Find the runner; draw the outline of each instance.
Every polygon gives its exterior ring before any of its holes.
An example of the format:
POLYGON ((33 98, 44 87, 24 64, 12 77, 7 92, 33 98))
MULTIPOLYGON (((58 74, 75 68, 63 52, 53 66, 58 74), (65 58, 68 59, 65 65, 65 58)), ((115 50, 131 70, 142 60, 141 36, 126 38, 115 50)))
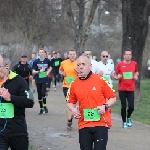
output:
MULTIPOLYGON (((32 68, 33 64, 34 60, 35 62, 36 57, 36 53, 32 53, 31 56, 31 60, 29 62, 30 67, 32 68)), ((34 80, 35 76, 36 75, 33 75, 32 84, 32 92, 35 93, 36 91, 35 78, 34 80)))
POLYGON ((81 76, 74 81, 71 85, 69 91, 68 89, 67 98, 68 108, 70 109, 74 117, 74 118, 79 119, 78 121, 79 137, 80 149, 83 150, 92 150, 93 144, 94 142, 94 150, 106 150, 106 147, 108 139, 108 126, 111 126, 111 119, 110 114, 108 110, 108 108, 114 104, 116 100, 116 96, 113 89, 109 86, 108 82, 105 82, 104 78, 92 73, 91 68, 91 64, 90 59, 89 59, 85 56, 80 56, 77 60, 77 69, 78 69, 81 76), (79 107, 75 105, 78 103, 79 107), (107 103, 106 99, 108 99, 107 103))
POLYGON ((131 127, 132 125, 131 114, 133 113, 134 109, 134 98, 135 84, 135 80, 138 80, 138 73, 137 64, 136 62, 131 60, 132 58, 132 51, 130 49, 126 49, 124 52, 123 56, 124 60, 118 63, 115 69, 115 71, 114 78, 119 80, 118 87, 119 95, 121 103, 121 113, 123 124, 122 123, 122 128, 126 129, 127 127, 131 127), (126 100, 128 101, 128 105, 127 116, 126 113, 126 106, 127 104, 126 100))
POLYGON ((32 74, 32 69, 28 63, 27 62, 27 55, 23 53, 22 55, 21 53, 21 60, 15 64, 12 68, 12 71, 17 73, 18 74, 22 77, 24 78, 28 85, 29 87, 29 79, 32 80, 33 79, 32 74))
POLYGON ((111 79, 114 72, 114 65, 113 65, 109 63, 108 62, 108 55, 109 55, 107 51, 102 51, 101 56, 100 55, 101 61, 97 63, 99 63, 99 66, 100 70, 99 71, 99 75, 102 76, 110 83, 111 87, 113 87, 112 83, 112 79, 111 79))
POLYGON ((36 74, 35 79, 36 85, 37 87, 38 99, 40 106, 40 111, 39 115, 46 113, 48 113, 48 110, 46 106, 46 84, 48 81, 48 77, 47 77, 51 70, 52 69, 51 66, 50 60, 47 58, 45 58, 45 50, 43 48, 39 48, 38 53, 40 58, 39 58, 34 61, 32 69, 33 69, 33 74, 36 74))
POLYGON ((100 73, 99 72, 99 68, 98 63, 96 60, 92 59, 92 52, 89 50, 85 50, 83 54, 84 55, 88 57, 90 59, 91 59, 92 68, 92 72, 96 74, 100 73))
POLYGON ((53 78, 54 82, 54 87, 53 85, 55 92, 56 90, 56 85, 59 84, 60 80, 59 82, 59 69, 62 59, 60 58, 58 58, 57 52, 53 52, 53 59, 51 59, 52 69, 53 78))
MULTIPOLYGON (((70 49, 68 53, 68 57, 69 59, 62 61, 59 69, 60 74, 63 75, 64 79, 63 80, 63 92, 65 97, 67 96, 67 92, 71 82, 76 78, 77 78, 77 74, 78 74, 76 70, 77 63, 76 60, 76 51, 74 49, 70 49)), ((68 122, 67 125, 67 129, 70 130, 71 130, 72 122, 73 117, 71 112, 67 107, 67 112, 66 110, 68 122)))

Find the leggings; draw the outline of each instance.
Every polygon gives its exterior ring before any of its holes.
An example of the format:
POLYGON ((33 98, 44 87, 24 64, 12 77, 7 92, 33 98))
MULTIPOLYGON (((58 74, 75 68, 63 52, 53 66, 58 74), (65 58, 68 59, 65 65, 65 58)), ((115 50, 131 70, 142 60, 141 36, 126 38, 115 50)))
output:
POLYGON ((130 118, 132 113, 134 110, 134 91, 119 91, 119 96, 121 103, 121 111, 122 121, 125 122, 126 122, 126 117, 129 118, 130 118), (127 107, 127 100, 128 102, 128 110, 127 107), (127 116, 126 113, 126 108, 127 110, 127 116))
POLYGON ((28 140, 28 136, 24 135, 25 136, 20 136, 6 137, 1 135, 0 138, 0 150, 8 150, 8 149, 10 146, 11 150, 28 150, 29 141, 28 140))
POLYGON ((54 84, 56 88, 56 83, 59 82, 59 72, 54 71, 53 74, 54 80, 54 84))

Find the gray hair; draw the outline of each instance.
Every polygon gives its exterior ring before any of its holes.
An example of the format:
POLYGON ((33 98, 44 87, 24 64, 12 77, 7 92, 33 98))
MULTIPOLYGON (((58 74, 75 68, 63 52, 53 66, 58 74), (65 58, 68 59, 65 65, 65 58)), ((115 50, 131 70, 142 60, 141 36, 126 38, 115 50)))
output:
POLYGON ((9 64, 10 66, 11 62, 9 58, 6 54, 0 54, 3 59, 3 64, 5 65, 9 64))
POLYGON ((81 55, 78 59, 82 58, 86 58, 88 63, 91 64, 91 59, 84 55, 81 55))

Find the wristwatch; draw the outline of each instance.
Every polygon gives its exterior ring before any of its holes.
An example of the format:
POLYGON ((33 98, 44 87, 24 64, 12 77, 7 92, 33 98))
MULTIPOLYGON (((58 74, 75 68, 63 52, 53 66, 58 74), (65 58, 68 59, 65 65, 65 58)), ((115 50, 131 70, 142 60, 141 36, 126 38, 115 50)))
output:
POLYGON ((107 110, 111 107, 107 105, 109 104, 102 104, 105 105, 105 110, 107 110))

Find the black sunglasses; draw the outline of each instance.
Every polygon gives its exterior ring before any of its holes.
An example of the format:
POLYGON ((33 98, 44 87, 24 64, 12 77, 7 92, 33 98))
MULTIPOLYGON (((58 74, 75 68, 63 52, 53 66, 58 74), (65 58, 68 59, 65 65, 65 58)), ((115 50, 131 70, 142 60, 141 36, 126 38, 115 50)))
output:
POLYGON ((105 57, 108 58, 108 56, 103 56, 104 59, 105 57))
POLYGON ((27 58, 27 56, 23 56, 20 58, 27 58))

